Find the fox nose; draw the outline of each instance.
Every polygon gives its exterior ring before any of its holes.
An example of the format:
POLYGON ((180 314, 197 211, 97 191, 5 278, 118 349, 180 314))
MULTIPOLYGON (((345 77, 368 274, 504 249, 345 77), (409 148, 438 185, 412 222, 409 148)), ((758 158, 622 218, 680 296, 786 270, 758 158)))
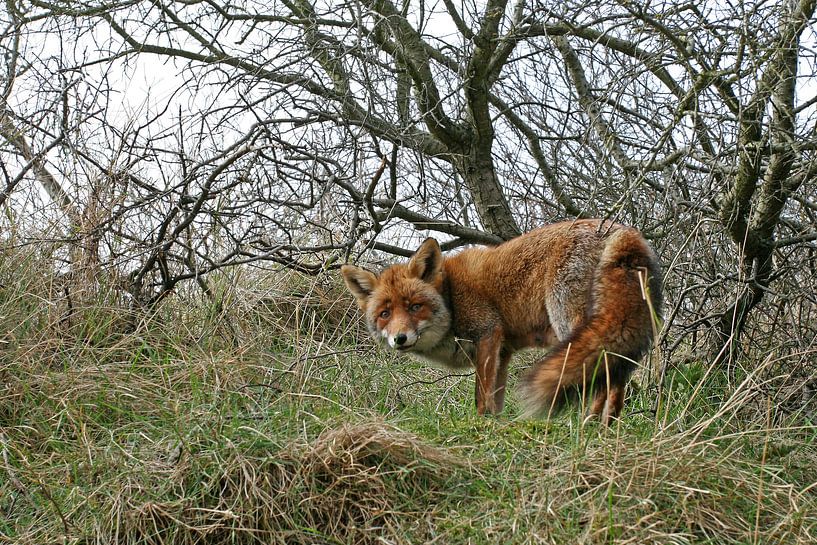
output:
POLYGON ((407 335, 404 333, 399 333, 399 334, 395 336, 394 341, 395 345, 398 346, 402 346, 407 340, 407 335))

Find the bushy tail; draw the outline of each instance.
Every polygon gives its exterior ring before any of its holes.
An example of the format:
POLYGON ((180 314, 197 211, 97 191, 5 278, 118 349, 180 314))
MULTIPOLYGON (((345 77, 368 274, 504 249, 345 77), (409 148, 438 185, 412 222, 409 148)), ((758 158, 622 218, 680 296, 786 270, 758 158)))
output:
POLYGON ((638 232, 633 229, 623 229, 610 234, 595 271, 591 290, 590 311, 585 322, 552 349, 546 357, 538 362, 523 380, 522 395, 526 414, 530 416, 551 414, 559 410, 566 402, 609 387, 622 389, 639 360, 650 348, 654 334, 654 317, 661 305, 661 273, 656 256, 638 232))

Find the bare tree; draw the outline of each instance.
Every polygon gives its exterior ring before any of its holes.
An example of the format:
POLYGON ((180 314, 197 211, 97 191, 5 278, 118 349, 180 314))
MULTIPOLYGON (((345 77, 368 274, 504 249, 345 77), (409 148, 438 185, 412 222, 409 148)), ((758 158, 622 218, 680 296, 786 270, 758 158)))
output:
MULTIPOLYGON (((706 335, 721 361, 732 354, 754 308, 771 296, 755 330, 774 329, 786 316, 814 323, 814 242, 817 238, 814 147, 817 105, 812 49, 815 1, 784 0, 728 4, 607 0, 602 3, 488 0, 482 3, 375 0, 240 2, 51 2, 37 0, 29 3, 9 1, 2 44, 9 59, 2 130, 6 171, 5 205, 23 192, 20 182, 28 176, 47 189, 51 178, 74 204, 98 200, 90 230, 99 234, 100 258, 124 273, 122 283, 143 304, 153 304, 191 278, 207 291, 206 274, 228 265, 271 262, 316 274, 364 247, 405 255, 404 225, 443 234, 448 248, 473 242, 494 243, 559 217, 604 216, 637 225, 655 242, 667 264, 669 349, 706 335), (115 91, 110 81, 142 62, 179 79, 169 97, 123 121, 105 114, 115 91), (49 58, 32 54, 38 33, 51 31, 88 47, 59 49, 49 58), (70 85, 33 85, 47 77, 49 65, 71 76, 70 85), (38 109, 9 94, 13 83, 39 99, 38 109), (82 164, 82 175, 44 177, 42 172, 68 172, 68 165, 82 164)), ((796 342, 810 347, 814 336, 804 335, 796 342)), ((66 202, 48 191, 57 207, 66 202)))

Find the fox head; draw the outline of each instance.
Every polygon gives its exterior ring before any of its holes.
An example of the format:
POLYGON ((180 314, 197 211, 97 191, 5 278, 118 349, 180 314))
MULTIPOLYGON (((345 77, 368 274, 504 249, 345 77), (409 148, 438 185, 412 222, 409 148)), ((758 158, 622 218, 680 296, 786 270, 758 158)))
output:
POLYGON ((430 238, 425 240, 407 263, 391 266, 378 275, 358 267, 346 265, 340 269, 346 285, 356 299, 365 316, 368 329, 374 337, 392 348, 403 351, 423 352, 433 349, 447 334, 451 326, 451 317, 442 293, 444 282, 443 259, 439 243, 434 239, 430 238))

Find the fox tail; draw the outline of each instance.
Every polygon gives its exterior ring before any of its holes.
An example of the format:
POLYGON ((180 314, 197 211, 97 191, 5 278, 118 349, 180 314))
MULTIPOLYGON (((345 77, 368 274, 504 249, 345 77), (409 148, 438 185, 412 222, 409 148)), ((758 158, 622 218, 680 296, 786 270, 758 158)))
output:
POLYGON ((613 232, 607 240, 594 273, 591 289, 591 300, 587 319, 549 352, 545 358, 536 363, 523 380, 522 393, 525 415, 538 416, 556 414, 568 401, 584 398, 586 394, 596 395, 590 412, 600 415, 606 404, 609 416, 617 417, 623 403, 624 386, 639 360, 650 348, 653 341, 656 317, 661 305, 661 273, 657 258, 641 236, 634 229, 613 232))

